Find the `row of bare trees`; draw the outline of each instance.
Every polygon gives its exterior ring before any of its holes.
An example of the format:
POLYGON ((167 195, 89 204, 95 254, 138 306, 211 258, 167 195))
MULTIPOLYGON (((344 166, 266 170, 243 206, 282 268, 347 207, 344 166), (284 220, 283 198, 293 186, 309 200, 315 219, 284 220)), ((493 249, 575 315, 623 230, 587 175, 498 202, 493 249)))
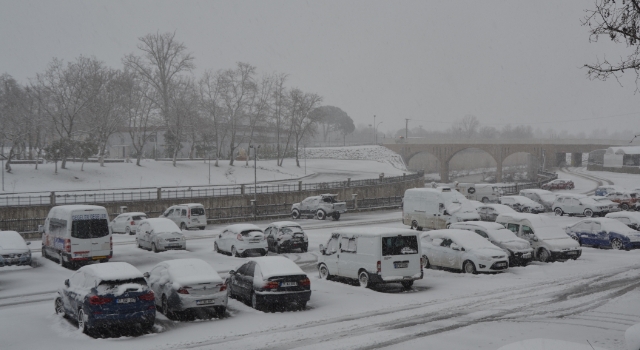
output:
POLYGON ((190 144, 189 156, 193 158, 196 152, 215 155, 217 166, 220 159, 228 159, 232 166, 241 143, 255 144, 257 134, 267 134, 275 140, 278 165, 282 165, 285 153, 295 151, 297 165, 299 166, 298 149, 305 138, 314 134, 325 116, 314 111, 322 102, 322 96, 286 86, 287 74, 277 73, 260 75, 255 67, 246 63, 238 63, 234 68, 206 71, 199 77, 194 77, 195 60, 184 44, 176 40, 175 33, 155 33, 139 38, 138 51, 123 57, 121 70, 109 67, 101 60, 82 56, 71 62, 53 59, 44 73, 39 73, 25 85, 20 84, 7 74, 0 76, 0 149, 8 158, 6 170, 11 172, 11 160, 18 155, 30 159, 39 158, 43 152, 64 169, 68 158, 85 152, 74 152, 73 147, 95 143, 102 166, 110 136, 127 129, 139 164, 145 147, 160 128, 165 132, 165 147, 172 152, 173 166, 184 144, 190 144))

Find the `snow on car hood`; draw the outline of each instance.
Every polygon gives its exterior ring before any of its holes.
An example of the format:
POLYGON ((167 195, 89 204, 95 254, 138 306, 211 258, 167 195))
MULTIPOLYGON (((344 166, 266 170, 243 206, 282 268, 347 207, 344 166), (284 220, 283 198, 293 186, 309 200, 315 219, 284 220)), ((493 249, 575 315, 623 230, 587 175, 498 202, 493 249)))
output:
POLYGON ((488 256, 499 255, 504 256, 505 252, 505 251, 497 247, 493 246, 494 247, 472 247, 468 249, 468 251, 481 255, 490 255, 488 256))
POLYGON ((179 232, 162 232, 160 233, 155 234, 156 237, 164 239, 173 238, 181 238, 185 236, 181 233, 179 232))
POLYGON ((544 239, 545 242, 551 246, 556 249, 576 248, 580 247, 578 242, 568 236, 567 236, 563 238, 544 239))
POLYGON ((507 248, 511 250, 517 251, 529 249, 531 248, 530 243, 522 239, 517 239, 519 240, 515 240, 506 242, 499 242, 507 248))
POLYGON ((0 231, 0 250, 4 251, 9 250, 16 250, 23 251, 28 250, 26 243, 20 234, 14 231, 0 231))

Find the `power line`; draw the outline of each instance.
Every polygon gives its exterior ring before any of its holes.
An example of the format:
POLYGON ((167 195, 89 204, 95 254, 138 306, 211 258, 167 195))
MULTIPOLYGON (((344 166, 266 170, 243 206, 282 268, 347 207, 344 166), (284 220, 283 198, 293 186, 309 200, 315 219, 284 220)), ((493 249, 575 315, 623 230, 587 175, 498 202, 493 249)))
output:
MULTIPOLYGON (((635 115, 639 115, 640 112, 633 112, 631 113, 620 114, 602 117, 584 118, 579 119, 563 120, 544 121, 532 122, 520 122, 496 123, 480 123, 483 125, 510 125, 508 124, 516 125, 523 124, 527 125, 534 124, 553 124, 571 122, 587 121, 596 120, 608 119, 618 117, 635 115)), ((423 119, 411 119, 413 120, 427 122, 431 123, 448 124, 453 124, 457 121, 438 121, 423 119)))

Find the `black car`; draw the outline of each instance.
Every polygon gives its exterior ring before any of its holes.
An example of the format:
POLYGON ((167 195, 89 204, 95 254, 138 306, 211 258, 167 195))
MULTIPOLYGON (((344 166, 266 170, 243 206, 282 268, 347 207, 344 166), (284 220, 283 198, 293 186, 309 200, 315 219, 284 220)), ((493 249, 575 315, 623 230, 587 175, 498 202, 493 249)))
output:
POLYGON ((310 281, 307 275, 293 261, 281 256, 267 256, 254 258, 242 265, 236 270, 230 270, 227 282, 229 297, 250 301, 253 308, 260 310, 263 306, 275 304, 288 304, 295 303, 303 310, 311 297, 310 281))
POLYGON ((265 230, 265 234, 268 245, 268 250, 275 252, 279 254, 283 251, 290 251, 294 249, 300 249, 301 252, 307 252, 308 248, 308 238, 299 224, 289 221, 272 222, 265 230))

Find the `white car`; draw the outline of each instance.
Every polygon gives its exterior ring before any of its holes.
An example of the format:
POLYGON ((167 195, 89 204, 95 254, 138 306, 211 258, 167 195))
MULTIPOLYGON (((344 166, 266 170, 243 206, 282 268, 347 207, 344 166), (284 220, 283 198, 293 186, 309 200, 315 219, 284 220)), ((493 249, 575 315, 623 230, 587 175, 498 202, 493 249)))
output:
POLYGON ((468 221, 470 222, 456 223, 451 225, 451 229, 460 229, 472 231, 483 237, 493 244, 503 249, 509 256, 509 266, 526 266, 533 260, 533 250, 529 242, 516 236, 513 232, 507 229, 499 223, 491 222, 468 221))
POLYGON ((186 239, 177 225, 172 220, 161 218, 153 218, 142 220, 138 226, 136 237, 137 248, 148 249, 154 252, 179 249, 182 250, 186 250, 186 239))
POLYGON ((492 204, 488 203, 483 205, 476 208, 476 210, 479 215, 481 220, 489 222, 495 222, 496 218, 501 214, 508 213, 515 213, 516 211, 510 207, 505 205, 499 204, 492 204))
POLYGON ((508 257, 506 253, 500 248, 494 245, 474 232, 458 229, 446 229, 430 231, 422 234, 421 241, 423 256, 423 263, 426 268, 433 266, 462 271, 466 273, 491 272, 497 272, 506 270, 509 266, 508 257))
POLYGON ((557 195, 550 191, 539 189, 524 189, 519 192, 519 195, 526 197, 544 206, 547 211, 552 211, 552 206, 557 196, 557 195))
POLYGON ((132 235, 136 234, 138 224, 142 220, 147 219, 147 215, 142 212, 130 212, 128 213, 123 213, 119 215, 110 222, 112 233, 122 233, 132 235))
POLYGON ((173 320, 182 312, 189 310, 202 309, 213 312, 219 317, 224 316, 227 306, 227 285, 212 266, 200 259, 177 259, 162 262, 156 265, 148 272, 144 274, 148 284, 155 294, 155 303, 166 317, 173 320))
POLYGON ((519 212, 536 214, 541 213, 545 211, 545 207, 543 205, 536 202, 524 196, 503 196, 499 198, 501 204, 506 205, 519 212))
POLYGON ((623 212, 609 213, 604 217, 617 220, 621 222, 631 228, 635 230, 640 231, 640 213, 636 212, 631 212, 625 211, 623 212))
POLYGON ((232 256, 237 257, 246 256, 247 253, 257 253, 263 256, 267 255, 268 251, 268 245, 266 237, 261 229, 255 225, 251 224, 235 224, 226 227, 220 235, 215 239, 214 246, 214 250, 219 253, 230 253, 232 256))
POLYGON ((591 198, 600 203, 603 205, 607 205, 608 207, 607 211, 608 213, 621 211, 620 207, 619 209, 619 204, 612 201, 605 196, 598 196, 593 195, 588 197, 591 198))
POLYGON ((167 209, 160 217, 169 219, 176 223, 180 228, 182 230, 187 230, 193 228, 198 228, 201 230, 205 230, 207 223, 206 211, 203 205, 199 203, 186 203, 188 204, 174 205, 167 209))
POLYGON ((31 242, 26 242, 18 232, 14 231, 0 231, 0 267, 4 266, 19 265, 31 265, 32 261, 31 251, 28 246, 31 242))
POLYGON ((615 250, 630 249, 640 248, 640 232, 629 227, 621 222, 611 218, 589 218, 570 226, 565 229, 567 234, 574 239, 581 245, 590 245, 596 247, 610 247, 615 250))
POLYGON ((587 197, 586 195, 576 194, 559 194, 553 205, 553 210, 556 216, 561 216, 565 214, 570 216, 581 215, 586 217, 603 216, 609 211, 609 205, 600 203, 591 198, 587 197))

